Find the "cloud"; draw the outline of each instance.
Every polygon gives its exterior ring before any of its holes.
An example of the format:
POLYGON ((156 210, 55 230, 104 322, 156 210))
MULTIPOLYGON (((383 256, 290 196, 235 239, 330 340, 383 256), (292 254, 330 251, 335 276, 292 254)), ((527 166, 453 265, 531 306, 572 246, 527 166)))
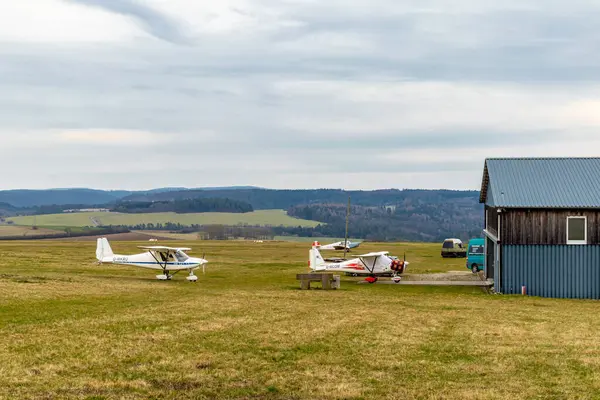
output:
MULTIPOLYGON (((98 44, 109 43, 125 43, 143 35, 137 28, 128 22, 126 18, 118 16, 105 12, 93 10, 58 0, 36 0, 35 3, 22 1, 4 1, 0 6, 0 44, 5 45, 9 43, 22 43, 27 44, 34 43, 72 45, 84 43, 98 44)), ((29 53, 26 48, 22 48, 23 53, 29 53)))
POLYGON ((59 132, 53 134, 56 140, 67 145, 91 145, 103 147, 104 146, 124 146, 131 147, 135 146, 141 148, 150 145, 155 145, 167 142, 167 136, 150 132, 119 130, 101 130, 70 130, 59 132))
POLYGON ((0 136, 5 152, 0 159, 0 168, 16 171, 1 182, 2 187, 89 186, 112 188, 145 188, 160 185, 192 186, 242 184, 277 187, 429 187, 478 188, 485 156, 591 155, 598 146, 597 133, 600 128, 600 44, 594 40, 600 7, 592 2, 459 0, 451 3, 440 0, 331 0, 327 2, 284 0, 161 1, 39 0, 38 14, 14 1, 0 5, 0 136), (143 151, 149 158, 130 157, 143 151))
POLYGON ((414 82, 305 81, 281 82, 275 86, 274 91, 285 98, 305 99, 306 103, 318 105, 307 113, 298 115, 295 110, 282 118, 283 126, 320 137, 345 137, 358 140, 366 135, 386 137, 408 134, 432 132, 453 132, 477 130, 491 134, 499 131, 506 135, 520 136, 543 131, 550 133, 576 128, 580 130, 600 127, 600 120, 596 111, 600 111, 595 97, 600 91, 600 85, 581 87, 574 93, 572 85, 519 85, 490 82, 482 83, 414 82), (318 107, 319 102, 330 104, 326 109, 318 107))
POLYGON ((178 23, 170 18, 166 15, 154 9, 134 0, 64 0, 73 3, 97 8, 132 18, 141 24, 147 32, 160 39, 179 44, 187 43, 188 39, 178 23))

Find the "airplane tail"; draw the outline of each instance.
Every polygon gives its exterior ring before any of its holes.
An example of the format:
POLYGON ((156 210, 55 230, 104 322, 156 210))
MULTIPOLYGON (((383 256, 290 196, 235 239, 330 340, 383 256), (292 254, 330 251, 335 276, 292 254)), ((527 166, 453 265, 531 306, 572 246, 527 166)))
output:
POLYGON ((314 242, 312 247, 310 251, 309 252, 309 266, 313 271, 324 270, 325 268, 325 262, 318 249, 319 244, 317 243, 319 242, 314 242))
POLYGON ((107 257, 111 257, 115 256, 110 245, 107 239, 105 238, 99 238, 97 239, 97 243, 96 256, 98 261, 101 262, 107 257))

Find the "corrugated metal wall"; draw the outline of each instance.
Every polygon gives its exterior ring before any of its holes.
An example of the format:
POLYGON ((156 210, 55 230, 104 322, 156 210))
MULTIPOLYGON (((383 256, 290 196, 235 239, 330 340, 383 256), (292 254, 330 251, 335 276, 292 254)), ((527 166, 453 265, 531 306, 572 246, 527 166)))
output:
MULTIPOLYGON (((521 294, 521 286, 526 286, 528 295, 545 297, 564 298, 581 298, 600 299, 600 246, 592 245, 581 246, 573 245, 502 245, 501 291, 506 294, 521 294)), ((498 278, 496 277, 494 285, 498 288, 498 278)))

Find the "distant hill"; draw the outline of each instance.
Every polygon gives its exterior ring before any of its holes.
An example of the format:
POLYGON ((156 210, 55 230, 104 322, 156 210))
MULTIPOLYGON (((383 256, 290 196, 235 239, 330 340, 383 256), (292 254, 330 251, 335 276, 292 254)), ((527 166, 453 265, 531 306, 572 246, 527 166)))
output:
POLYGON ((214 212, 223 213, 246 213, 254 211, 250 204, 243 202, 226 198, 195 198, 193 199, 180 199, 172 201, 133 202, 120 202, 110 211, 122 213, 156 213, 173 212, 181 214, 214 212))
MULTIPOLYGON (((204 204, 209 199, 220 199, 230 207, 229 211, 272 210, 286 210, 289 216, 305 220, 320 221, 322 225, 315 227, 299 226, 292 224, 276 230, 276 235, 323 236, 339 237, 345 234, 345 207, 350 195, 352 206, 350 232, 354 237, 372 240, 438 241, 446 237, 457 237, 465 239, 480 235, 483 222, 483 208, 479 201, 479 191, 427 190, 404 190, 390 189, 370 191, 347 191, 338 189, 278 190, 249 187, 217 187, 196 189, 162 188, 145 191, 106 191, 87 189, 68 189, 0 191, 0 203, 8 203, 0 210, 5 216, 12 215, 62 213, 63 205, 76 204, 82 206, 69 208, 82 208, 86 205, 128 212, 144 212, 171 211, 169 202, 187 204, 190 212, 204 210, 190 206, 204 204), (10 209, 15 206, 24 207, 18 210, 10 209)), ((188 218, 182 216, 177 222, 185 225, 188 218)))
POLYGON ((17 208, 7 203, 0 203, 0 217, 3 216, 8 216, 12 215, 16 210, 17 212, 17 208))
MULTIPOLYGON (((473 198, 466 197, 461 199, 455 199, 451 201, 441 198, 437 201, 431 199, 427 202, 411 199, 392 206, 378 206, 374 207, 360 206, 352 206, 349 221, 351 235, 363 239, 377 241, 441 241, 449 237, 458 237, 465 240, 480 236, 483 223, 483 211, 473 198)), ((340 204, 317 204, 294 206, 288 210, 288 215, 298 218, 309 219, 327 223, 316 228, 311 234, 317 236, 321 235, 342 237, 345 233, 346 205, 340 204)))
POLYGON ((51 189, 47 190, 16 190, 0 191, 0 203, 7 203, 16 207, 30 207, 43 205, 60 204, 101 204, 113 202, 132 193, 131 192, 119 191, 107 191, 88 189, 51 189))
POLYGON ((244 189, 222 189, 209 192, 198 190, 175 191, 150 194, 133 194, 122 199, 122 201, 172 201, 191 198, 206 198, 214 196, 233 199, 251 204, 256 210, 267 209, 285 209, 293 217, 324 222, 321 226, 313 229, 301 228, 278 228, 277 234, 291 234, 303 236, 343 236, 345 232, 345 211, 348 197, 351 197, 352 209, 350 226, 352 235, 361 239, 381 240, 440 241, 447 237, 457 237, 465 239, 481 235, 483 207, 479 202, 479 191, 429 190, 403 190, 347 191, 335 189, 296 190, 244 189))
MULTIPOLYGON (((67 204, 90 205, 96 205, 112 203, 128 196, 143 197, 150 197, 170 192, 183 193, 191 190, 209 192, 207 191, 233 190, 255 188, 246 186, 224 187, 210 187, 198 189, 174 188, 159 188, 146 191, 130 191, 120 190, 108 191, 83 188, 61 188, 41 190, 35 190, 21 189, 0 191, 0 203, 5 203, 15 207, 21 208, 48 205, 62 205, 67 204)), ((210 195, 205 197, 222 197, 220 196, 210 195)), ((187 197, 183 196, 182 198, 190 198, 195 196, 187 197)))
POLYGON ((228 198, 249 203, 256 209, 287 209, 296 205, 319 204, 345 204, 350 196, 352 204, 366 206, 378 206, 393 205, 407 201, 415 200, 429 202, 453 201, 457 199, 469 198, 478 200, 474 204, 478 202, 479 191, 423 190, 403 190, 391 189, 368 191, 348 191, 337 189, 289 190, 257 189, 229 189, 215 189, 210 191, 200 190, 191 190, 154 193, 135 193, 123 198, 122 201, 171 201, 180 199, 203 198, 217 197, 222 198, 228 198))

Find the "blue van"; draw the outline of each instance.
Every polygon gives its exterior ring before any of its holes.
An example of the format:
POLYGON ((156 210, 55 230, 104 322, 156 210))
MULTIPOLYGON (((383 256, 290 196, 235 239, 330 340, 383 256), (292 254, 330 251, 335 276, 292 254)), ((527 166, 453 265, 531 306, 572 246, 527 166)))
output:
POLYGON ((466 267, 474 273, 484 270, 485 246, 485 238, 477 238, 475 239, 471 239, 468 244, 467 254, 467 258, 466 267))

